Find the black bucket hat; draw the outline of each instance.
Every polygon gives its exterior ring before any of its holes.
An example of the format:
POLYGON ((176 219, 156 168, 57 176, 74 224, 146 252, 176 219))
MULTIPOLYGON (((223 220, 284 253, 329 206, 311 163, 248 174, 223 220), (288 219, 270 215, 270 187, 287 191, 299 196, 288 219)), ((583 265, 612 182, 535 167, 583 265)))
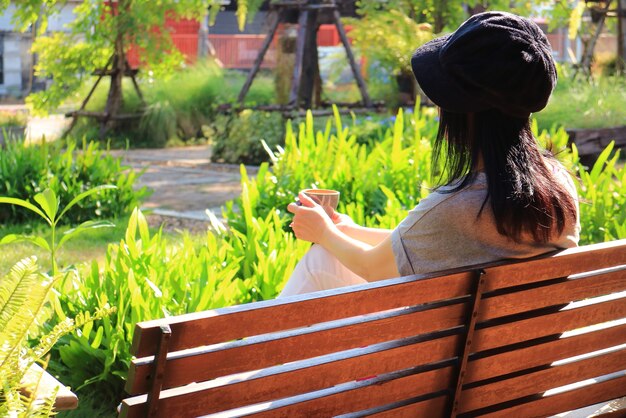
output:
POLYGON ((427 97, 444 110, 461 113, 481 111, 494 108, 512 116, 526 118, 545 107, 557 81, 557 76, 550 45, 545 35, 535 23, 528 19, 506 12, 486 12, 472 16, 452 34, 434 39, 417 49, 411 59, 412 68, 417 81, 427 97))

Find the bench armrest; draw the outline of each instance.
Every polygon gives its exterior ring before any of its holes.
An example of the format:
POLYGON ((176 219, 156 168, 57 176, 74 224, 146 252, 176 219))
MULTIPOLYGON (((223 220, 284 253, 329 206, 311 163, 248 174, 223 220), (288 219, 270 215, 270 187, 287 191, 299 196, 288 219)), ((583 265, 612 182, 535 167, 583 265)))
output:
POLYGON ((58 386, 58 390, 54 406, 56 411, 69 410, 76 409, 78 405, 78 400, 77 396, 50 374, 44 370, 37 364, 33 364, 24 377, 23 382, 25 387, 20 391, 27 396, 31 394, 28 388, 37 383, 37 379, 41 376, 35 396, 38 399, 48 397, 58 386))

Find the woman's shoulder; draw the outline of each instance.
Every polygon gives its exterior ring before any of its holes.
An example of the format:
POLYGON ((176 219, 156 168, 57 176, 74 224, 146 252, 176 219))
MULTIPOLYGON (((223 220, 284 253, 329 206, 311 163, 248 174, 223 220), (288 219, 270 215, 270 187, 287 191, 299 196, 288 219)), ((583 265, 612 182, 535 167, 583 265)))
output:
POLYGON ((487 197, 486 177, 484 173, 479 173, 468 184, 456 191, 452 183, 434 190, 427 196, 420 201, 409 213, 406 222, 412 226, 421 221, 452 224, 460 221, 465 222, 468 216, 476 218, 484 204, 487 197))

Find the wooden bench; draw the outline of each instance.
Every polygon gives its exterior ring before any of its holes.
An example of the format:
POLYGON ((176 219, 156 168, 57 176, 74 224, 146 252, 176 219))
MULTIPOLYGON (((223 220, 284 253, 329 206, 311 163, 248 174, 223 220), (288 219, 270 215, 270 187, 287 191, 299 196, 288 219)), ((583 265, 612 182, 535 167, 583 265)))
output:
POLYGON ((33 398, 36 402, 40 402, 49 397, 56 391, 54 407, 54 411, 63 411, 76 409, 78 405, 78 398, 70 389, 61 383, 35 362, 27 371, 22 381, 23 385, 21 392, 25 397, 30 397, 33 386, 36 390, 33 398))
POLYGON ((575 248, 525 261, 503 262, 439 274, 404 277, 374 283, 137 323, 133 343, 133 359, 127 383, 128 398, 121 404, 121 417, 187 417, 204 416, 315 417, 340 416, 413 417, 483 416, 496 417, 542 417, 626 396, 626 240, 575 248))

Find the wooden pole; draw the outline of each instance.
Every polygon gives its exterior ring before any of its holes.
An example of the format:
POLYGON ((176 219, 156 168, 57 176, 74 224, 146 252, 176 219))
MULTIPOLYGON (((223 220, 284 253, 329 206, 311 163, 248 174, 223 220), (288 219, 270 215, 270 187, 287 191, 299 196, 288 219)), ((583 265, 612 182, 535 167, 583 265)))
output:
POLYGON ((256 75, 259 70, 265 55, 271 43, 281 20, 281 12, 272 12, 270 16, 271 22, 270 29, 259 52, 252 68, 238 96, 238 102, 242 104, 256 75))
POLYGON ((300 87, 298 93, 298 100, 305 109, 313 108, 314 102, 313 92, 319 90, 319 68, 317 44, 317 31, 318 27, 317 22, 318 14, 318 10, 310 10, 308 14, 304 39, 304 47, 302 59, 302 70, 300 80, 300 87))
POLYGON ((146 108, 146 104, 145 100, 138 83, 136 79, 136 73, 132 71, 130 71, 131 67, 129 63, 127 58, 125 58, 125 65, 128 70, 129 70, 131 79, 136 92, 142 103, 142 107, 146 108))
POLYGON ((296 51, 295 62, 292 80, 291 89, 288 106, 293 107, 297 107, 298 103, 298 96, 302 74, 304 51, 306 42, 305 41, 305 35, 307 27, 309 11, 305 10, 300 12, 299 20, 299 24, 296 51))
POLYGON ((617 65, 617 69, 620 74, 626 74, 626 0, 617 0, 617 26, 618 38, 617 65))
POLYGON ((607 13, 611 4, 612 0, 608 0, 605 7, 602 9, 600 19, 596 25, 596 29, 592 37, 587 45, 585 46, 585 50, 579 67, 574 74, 574 78, 576 77, 578 70, 580 70, 589 77, 591 77, 591 64, 596 43, 603 29, 607 13))
POLYGON ((370 98, 364 81, 361 75, 360 68, 356 62, 345 31, 340 19, 340 13, 336 8, 333 12, 334 20, 341 40, 346 52, 347 57, 363 99, 364 104, 368 107, 372 107, 372 102, 370 98))
MULTIPOLYGON (((83 101, 80 107, 77 111, 69 113, 66 116, 72 115, 72 120, 68 128, 63 135, 65 137, 72 131, 76 124, 78 119, 78 113, 82 111, 86 106, 86 105, 102 79, 104 75, 104 73, 99 76, 86 97, 83 101)), ((113 54, 107 62, 104 68, 104 72, 106 72, 111 64, 113 60, 113 54)))

